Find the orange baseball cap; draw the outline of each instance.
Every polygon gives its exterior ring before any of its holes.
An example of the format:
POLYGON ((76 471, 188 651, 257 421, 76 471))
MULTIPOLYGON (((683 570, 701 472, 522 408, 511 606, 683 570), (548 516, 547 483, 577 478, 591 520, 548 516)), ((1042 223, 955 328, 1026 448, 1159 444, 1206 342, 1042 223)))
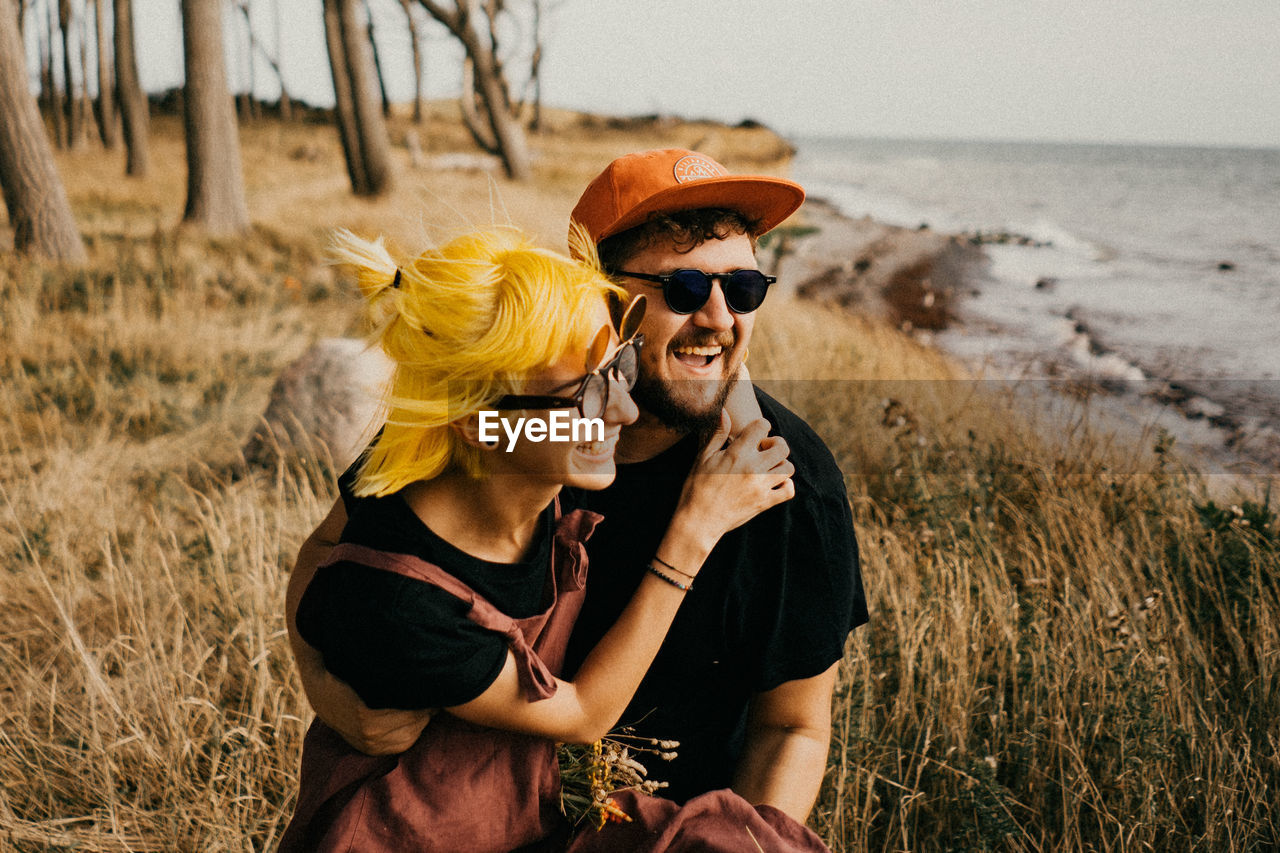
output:
POLYGON ((642 224, 653 214, 713 207, 732 209, 759 223, 753 236, 758 236, 774 228, 799 208, 805 197, 804 189, 794 182, 770 176, 730 174, 724 166, 706 155, 685 149, 660 149, 629 154, 614 160, 585 189, 571 215, 572 220, 581 223, 595 242, 642 224))

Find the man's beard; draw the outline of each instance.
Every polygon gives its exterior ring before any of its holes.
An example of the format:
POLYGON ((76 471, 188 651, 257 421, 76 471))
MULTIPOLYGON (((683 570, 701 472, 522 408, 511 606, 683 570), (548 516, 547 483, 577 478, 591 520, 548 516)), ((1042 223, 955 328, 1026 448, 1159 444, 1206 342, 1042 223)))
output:
POLYGON ((736 369, 732 375, 719 380, 720 384, 711 402, 699 408, 689 400, 678 399, 678 391, 686 389, 691 390, 697 386, 714 380, 681 380, 665 382, 642 371, 631 394, 637 404, 667 427, 678 432, 705 434, 713 432, 719 426, 721 413, 738 374, 736 369))

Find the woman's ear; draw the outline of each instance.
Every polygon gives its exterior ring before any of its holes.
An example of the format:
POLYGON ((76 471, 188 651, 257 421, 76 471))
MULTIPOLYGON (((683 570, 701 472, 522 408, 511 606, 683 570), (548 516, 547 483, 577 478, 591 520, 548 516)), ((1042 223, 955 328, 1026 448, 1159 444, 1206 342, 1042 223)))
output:
POLYGON ((451 422, 448 426, 468 445, 486 450, 495 450, 499 444, 500 425, 496 422, 496 418, 486 418, 487 423, 482 423, 481 413, 477 412, 468 415, 451 422))

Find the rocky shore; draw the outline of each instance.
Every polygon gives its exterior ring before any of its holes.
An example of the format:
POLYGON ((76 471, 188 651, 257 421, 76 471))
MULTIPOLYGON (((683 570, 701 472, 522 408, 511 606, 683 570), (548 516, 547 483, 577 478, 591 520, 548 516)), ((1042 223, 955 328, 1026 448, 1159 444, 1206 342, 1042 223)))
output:
MULTIPOLYGON (((963 302, 983 288, 990 264, 982 246, 1012 242, 1037 248, 1017 234, 947 234, 923 225, 915 229, 885 224, 870 217, 849 218, 828 201, 811 198, 792 221, 761 241, 760 262, 778 273, 780 294, 825 303, 880 320, 946 353, 957 335, 967 338, 1000 332, 965 316, 963 302)), ((1056 421, 1086 399, 1094 424, 1135 445, 1150 445, 1156 433, 1172 436, 1185 459, 1203 473, 1233 483, 1273 476, 1280 467, 1280 413, 1265 404, 1269 398, 1252 383, 1240 381, 1168 382, 1133 366, 1134 378, 1088 367, 1119 356, 1082 321, 1068 315, 1076 323, 1074 336, 1056 357, 1049 341, 1039 367, 965 363, 972 374, 1003 382, 1017 380, 1028 409, 1056 421), (1086 347, 1090 356, 1083 367, 1072 348, 1086 347)), ((1046 277, 1033 283, 1037 290, 1052 290, 1055 280, 1046 277)), ((950 353, 964 363, 961 353, 950 353)))
POLYGON ((955 321, 958 302, 972 284, 985 261, 980 248, 961 236, 941 233, 924 226, 913 230, 881 223, 870 218, 850 219, 824 200, 810 199, 801 211, 798 223, 785 226, 780 235, 762 245, 762 259, 781 272, 781 283, 789 294, 835 305, 884 320, 903 331, 929 334, 946 329, 955 321))

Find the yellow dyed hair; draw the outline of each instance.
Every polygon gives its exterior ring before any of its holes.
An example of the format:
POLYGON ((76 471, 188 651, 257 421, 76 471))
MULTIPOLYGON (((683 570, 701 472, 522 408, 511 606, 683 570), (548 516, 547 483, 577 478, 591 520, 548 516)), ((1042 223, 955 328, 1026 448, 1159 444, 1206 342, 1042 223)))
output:
POLYGON ((415 481, 433 478, 454 464, 474 477, 483 474, 482 451, 463 440, 449 424, 490 406, 505 394, 519 393, 526 378, 551 366, 572 348, 585 349, 598 329, 595 308, 611 294, 625 294, 604 275, 590 250, 581 262, 534 246, 525 235, 513 228, 497 228, 460 237, 401 266, 396 263, 381 238, 370 241, 340 230, 333 240, 332 259, 355 268, 373 338, 394 363, 394 375, 384 400, 387 417, 384 428, 362 459, 355 487, 356 495, 390 495, 415 481))

